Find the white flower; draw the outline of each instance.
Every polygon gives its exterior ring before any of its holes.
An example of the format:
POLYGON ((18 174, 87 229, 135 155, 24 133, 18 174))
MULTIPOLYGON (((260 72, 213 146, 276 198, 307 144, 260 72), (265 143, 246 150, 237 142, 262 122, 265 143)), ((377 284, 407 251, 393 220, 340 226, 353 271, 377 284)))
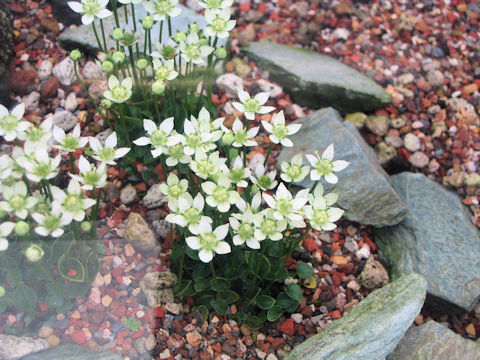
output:
POLYGON ((20 164, 24 163, 23 164, 27 161, 25 154, 25 150, 20 147, 17 146, 12 150, 11 157, 13 161, 13 165, 11 168, 11 177, 15 179, 19 179, 22 178, 26 171, 26 169, 20 164))
POLYGON ((187 37, 185 42, 181 42, 179 46, 182 58, 188 63, 189 62, 198 65, 203 65, 205 62, 204 58, 213 52, 214 48, 210 46, 206 45, 200 45, 199 40, 198 34, 195 32, 190 32, 187 37))
POLYGON ((316 150, 315 155, 307 154, 306 157, 311 164, 314 169, 311 171, 310 176, 311 180, 316 181, 320 180, 322 175, 327 183, 335 184, 338 182, 338 178, 334 173, 342 170, 346 168, 349 164, 349 162, 342 160, 332 161, 334 157, 334 145, 330 144, 325 150, 320 157, 316 150))
POLYGON ((175 17, 181 14, 181 10, 175 7, 179 0, 151 0, 153 1, 148 1, 143 4, 145 8, 152 16, 154 20, 159 21, 165 20, 168 17, 175 17))
POLYGON ((293 156, 290 163, 286 162, 281 162, 281 168, 282 172, 280 176, 285 182, 299 182, 303 181, 310 171, 310 167, 307 165, 302 167, 303 159, 302 153, 297 155, 293 156))
POLYGON ((200 233, 196 236, 186 237, 186 242, 189 247, 194 250, 199 250, 198 256, 202 262, 207 263, 213 259, 214 254, 226 254, 232 252, 229 244, 223 240, 228 233, 229 225, 227 224, 221 225, 212 231, 212 227, 210 223, 205 222, 201 224, 200 233))
POLYGON ((212 223, 212 219, 202 214, 205 205, 205 201, 201 193, 198 193, 194 199, 189 193, 184 193, 176 200, 171 198, 168 205, 171 211, 171 213, 166 216, 166 220, 171 223, 184 227, 188 226, 188 230, 193 234, 198 234, 200 231, 200 223, 212 223))
POLYGON ((199 5, 210 11, 220 11, 227 8, 231 7, 233 4, 233 0, 204 0, 199 2, 199 5))
POLYGON ((217 151, 212 153, 208 155, 202 150, 198 150, 195 155, 195 160, 191 161, 189 165, 192 170, 199 177, 203 179, 208 179, 206 178, 211 177, 221 171, 228 174, 228 169, 225 164, 227 159, 219 157, 219 152, 217 151))
POLYGON ((96 17, 100 19, 106 18, 112 14, 106 7, 109 1, 107 0, 81 0, 81 2, 76 2, 72 1, 68 2, 69 7, 75 12, 83 14, 82 19, 82 23, 86 25, 92 23, 96 17))
POLYGON ((88 143, 88 138, 84 137, 81 137, 81 133, 80 124, 77 124, 74 128, 71 133, 65 134, 64 130, 57 126, 54 126, 53 131, 53 137, 59 145, 55 145, 54 147, 71 153, 76 151, 77 149, 82 148, 88 143))
POLYGON ((5 141, 12 141, 19 137, 23 137, 23 134, 30 125, 29 121, 22 121, 25 110, 25 106, 22 102, 14 108, 10 113, 7 108, 0 104, 0 136, 4 137, 5 141))
POLYGON ((232 183, 236 184, 236 186, 240 187, 245 188, 248 186, 248 182, 244 179, 248 179, 250 177, 251 173, 250 169, 246 168, 243 167, 243 162, 241 157, 237 156, 234 160, 233 162, 233 166, 229 169, 229 176, 232 183))
POLYGON ((270 209, 266 209, 260 213, 254 215, 254 223, 256 227, 254 236, 257 240, 261 241, 267 238, 273 241, 280 241, 283 237, 283 231, 286 231, 288 221, 285 219, 281 220, 277 220, 273 215, 274 210, 270 209))
POLYGON ((67 188, 67 192, 57 187, 52 187, 52 193, 54 200, 54 202, 58 202, 60 204, 65 221, 69 223, 73 220, 79 222, 84 220, 85 216, 85 210, 95 205, 96 201, 93 199, 88 198, 84 198, 81 189, 79 182, 75 179, 71 179, 69 184, 67 188))
POLYGON ((6 201, 0 202, 0 208, 5 211, 9 213, 13 213, 21 219, 25 219, 28 215, 28 210, 32 208, 36 204, 38 199, 34 197, 28 196, 26 183, 22 182, 16 182, 10 187, 5 187, 2 189, 3 197, 6 201))
POLYGON ((165 148, 165 152, 168 156, 166 160, 166 165, 172 167, 176 166, 179 162, 182 164, 189 164, 192 160, 191 156, 185 153, 185 146, 184 144, 186 140, 184 136, 180 134, 176 135, 179 142, 176 144, 165 148))
POLYGON ((255 114, 266 114, 273 111, 276 108, 269 106, 263 106, 267 101, 269 97, 269 93, 265 92, 258 93, 253 99, 247 92, 243 90, 239 90, 238 95, 239 99, 242 103, 236 102, 232 102, 233 107, 239 111, 244 113, 246 118, 250 120, 255 120, 255 114))
POLYGON ((304 189, 299 191, 294 198, 282 182, 277 189, 275 196, 272 196, 266 193, 263 193, 263 197, 268 206, 273 210, 273 217, 277 220, 282 220, 287 219, 290 226, 298 228, 302 228, 306 226, 300 213, 302 209, 308 200, 307 196, 309 189, 304 189))
POLYGON ((48 180, 54 178, 58 174, 59 168, 58 169, 61 159, 61 155, 59 154, 53 159, 49 157, 48 153, 46 148, 38 148, 35 152, 31 154, 27 157, 20 157, 18 160, 19 164, 26 170, 26 175, 28 179, 35 182, 39 182, 42 180, 48 180))
POLYGON ((251 211, 249 207, 246 211, 240 214, 233 214, 233 216, 229 218, 229 222, 232 229, 234 235, 232 239, 234 245, 239 246, 245 243, 249 248, 254 249, 260 249, 260 245, 259 241, 255 236, 254 214, 251 211))
POLYGON ((44 214, 37 213, 33 213, 32 216, 35 221, 38 225, 35 229, 35 232, 40 235, 45 237, 49 235, 56 238, 60 237, 64 232, 64 226, 69 224, 68 218, 63 215, 60 204, 57 202, 52 202, 51 207, 50 213, 44 214))
POLYGON ((82 154, 79 159, 78 165, 80 173, 79 175, 70 174, 71 177, 81 183, 84 190, 92 190, 95 188, 102 188, 106 185, 107 173, 106 164, 102 162, 98 168, 94 164, 90 164, 86 158, 82 154))
MULTIPOLYGON (((218 118, 212 121, 210 114, 206 108, 202 107, 196 120, 196 125, 194 125, 199 133, 204 134, 210 134, 210 142, 215 142, 220 139, 223 134, 223 130, 222 129, 225 118, 218 118)), ((193 125, 195 122, 195 118, 191 115, 191 121, 193 125)), ((215 148, 213 147, 208 150, 212 150, 215 148)))
POLYGON ((158 59, 153 59, 153 64, 155 72, 154 72, 157 79, 164 80, 171 80, 175 79, 178 75, 178 72, 174 70, 174 61, 173 59, 167 60, 163 63, 158 59))
POLYGON ((180 180, 174 173, 170 173, 167 178, 167 182, 159 185, 160 191, 170 199, 178 199, 181 195, 187 191, 188 187, 188 180, 184 179, 180 180))
POLYGON ((12 173, 12 168, 14 164, 14 163, 10 156, 6 154, 4 154, 0 156, 0 181, 6 179, 10 177, 12 173))
POLYGON ((269 123, 263 120, 262 119, 262 124, 266 131, 270 133, 269 137, 272 142, 276 144, 280 143, 284 146, 289 147, 293 147, 293 142, 287 136, 292 135, 299 131, 301 124, 295 124, 285 125, 285 119, 284 115, 283 110, 278 113, 273 115, 272 119, 272 123, 269 123))
POLYGON ((116 149, 117 143, 117 138, 115 131, 106 138, 104 147, 97 138, 90 137, 89 141, 90 143, 90 147, 94 153, 93 158, 99 161, 104 162, 110 165, 114 165, 116 164, 115 160, 124 156, 130 151, 130 148, 125 147, 116 149))
POLYGON ((23 134, 19 134, 19 139, 25 141, 24 146, 26 154, 35 151, 36 147, 39 146, 45 147, 52 136, 53 117, 50 117, 45 120, 38 126, 35 126, 32 124, 27 128, 23 134))
POLYGON ((109 90, 105 91, 103 95, 106 99, 110 100, 116 103, 123 103, 127 101, 131 97, 132 93, 132 87, 133 83, 132 78, 127 77, 120 83, 118 79, 113 75, 111 75, 108 80, 108 86, 109 90))
MULTIPOLYGON (((243 127, 243 122, 236 118, 232 126, 232 133, 234 137, 234 141, 232 144, 233 147, 239 148, 243 146, 256 146, 258 145, 256 141, 251 139, 258 135, 259 127, 254 127, 247 130, 247 129, 243 127)), ((229 129, 223 126, 223 131, 226 133, 230 133, 229 129)))
POLYGON ((132 142, 137 145, 142 146, 151 144, 153 148, 152 148, 151 152, 153 157, 155 158, 166 152, 166 147, 175 145, 177 143, 182 140, 177 136, 170 136, 173 130, 174 126, 174 117, 165 119, 158 127, 152 120, 148 119, 144 119, 143 122, 144 128, 147 133, 147 136, 142 137, 132 142))
POLYGON ((215 142, 220 139, 223 133, 222 130, 219 130, 223 122, 224 118, 219 118, 212 122, 210 119, 210 115, 206 109, 202 108, 197 119, 192 115, 189 120, 185 119, 184 125, 185 143, 185 154, 190 155, 194 155, 198 150, 202 150, 206 152, 213 150, 216 148, 215 142))
POLYGON ((150 55, 153 58, 162 58, 166 60, 174 58, 179 52, 178 44, 172 39, 174 38, 169 38, 167 42, 167 44, 163 44, 157 41, 155 46, 156 50, 152 51, 150 55))
POLYGON ((263 163, 259 163, 251 175, 250 178, 251 181, 258 186, 263 190, 268 190, 273 189, 277 185, 276 174, 275 170, 265 173, 266 170, 263 163))
POLYGON ((201 184, 203 191, 208 195, 205 200, 209 206, 216 208, 221 212, 225 213, 230 209, 231 205, 235 204, 241 199, 239 194, 237 191, 231 190, 231 185, 230 181, 228 177, 222 174, 217 179, 216 183, 209 181, 205 182, 201 184))
POLYGON ((336 221, 344 214, 344 210, 334 207, 330 207, 338 200, 338 194, 332 193, 323 196, 323 187, 321 184, 317 184, 313 194, 309 194, 309 205, 306 205, 303 210, 304 214, 309 221, 313 229, 318 230, 334 230, 337 226, 333 223, 336 221))
POLYGON ((206 19, 209 24, 205 30, 205 35, 208 36, 222 38, 226 38, 229 36, 229 32, 235 27, 236 21, 234 20, 230 20, 231 14, 230 8, 226 8, 216 11, 206 11, 205 16, 206 19))
POLYGON ((143 1, 145 0, 118 0, 120 3, 125 4, 138 4, 142 2, 143 1))
POLYGON ((15 223, 11 222, 5 222, 1 224, 0 225, 0 251, 4 251, 8 249, 9 243, 7 238, 13 230, 15 226, 15 223))

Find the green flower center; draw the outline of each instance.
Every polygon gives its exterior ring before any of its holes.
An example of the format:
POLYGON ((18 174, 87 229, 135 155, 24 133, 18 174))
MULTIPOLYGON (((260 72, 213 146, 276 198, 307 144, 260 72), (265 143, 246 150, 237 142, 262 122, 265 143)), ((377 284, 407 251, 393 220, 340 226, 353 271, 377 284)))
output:
POLYGON ((162 146, 166 144, 167 140, 167 134, 162 130, 156 130, 152 133, 151 137, 151 141, 154 146, 162 146))
POLYGON ((34 174, 38 176, 43 179, 47 177, 52 171, 52 168, 50 164, 48 163, 40 162, 35 169, 34 174))
POLYGON ((265 174, 266 175, 262 175, 258 180, 258 184, 261 188, 266 189, 267 189, 271 186, 272 182, 272 181, 269 176, 265 174))
POLYGON ((185 53, 187 54, 188 58, 192 59, 196 59, 200 57, 201 56, 201 52, 199 48, 198 49, 198 44, 187 44, 186 47, 185 53))
POLYGON ((83 209, 83 200, 81 195, 79 194, 69 194, 64 200, 63 205, 64 209, 70 212, 75 212, 82 211, 83 209))
POLYGON ((222 0, 206 0, 206 5, 207 3, 208 8, 215 9, 216 9, 220 8, 222 4, 222 0))
POLYGON ((211 28, 216 32, 224 31, 226 29, 227 25, 227 21, 219 17, 217 17, 212 21, 211 26, 211 28))
POLYGON ((27 139, 32 142, 37 142, 41 140, 44 137, 45 133, 43 129, 44 128, 36 127, 31 127, 26 134, 27 139))
POLYGON ((201 244, 203 249, 207 251, 212 251, 216 247, 216 243, 217 243, 215 234, 212 232, 208 233, 201 233, 199 237, 200 243, 201 244))
POLYGON ((315 165, 315 169, 322 175, 328 174, 333 172, 333 166, 331 162, 329 160, 325 159, 320 159, 315 165))
POLYGON ((182 187, 178 184, 174 184, 176 185, 171 185, 169 188, 169 195, 175 198, 178 198, 179 196, 183 191, 182 187))
POLYGON ((271 235, 275 233, 276 231, 276 224, 274 220, 270 219, 266 219, 262 222, 261 227, 262 230, 265 234, 270 235, 271 235))
POLYGON ((195 134, 191 134, 187 136, 186 141, 187 145, 192 148, 194 149, 198 148, 201 144, 202 141, 199 135, 195 134))
POLYGON ((97 0, 87 0, 86 2, 82 4, 84 12, 88 15, 92 15, 90 16, 96 15, 101 8, 99 4, 98 5, 97 0))
POLYGON ((294 180, 300 176, 302 172, 300 166, 296 165, 289 165, 291 166, 287 169, 286 173, 290 178, 294 180))
POLYGON ((163 15, 167 15, 170 10, 172 7, 172 5, 167 1, 160 1, 156 3, 155 8, 158 14, 163 15))
POLYGON ((218 204, 219 203, 223 203, 228 202, 229 195, 228 193, 228 189, 222 186, 218 186, 214 191, 212 195, 218 204))
POLYGON ((74 151, 78 148, 79 144, 79 140, 71 134, 67 134, 63 141, 63 148, 64 148, 68 150, 74 151))
POLYGON ((259 103, 256 99, 252 98, 249 99, 244 102, 244 105, 246 112, 255 112, 259 111, 261 107, 259 103))
POLYGON ((235 133, 235 142, 237 142, 241 144, 244 144, 247 140, 247 131, 244 129, 242 129, 235 133))
POLYGON ((184 156, 183 145, 180 143, 169 148, 168 151, 169 155, 176 159, 179 159, 183 157, 184 156))
POLYGON ((208 160, 201 160, 198 164, 199 173, 208 175, 213 173, 215 170, 215 166, 208 160))
POLYGON ((186 210, 183 215, 186 220, 189 224, 197 224, 200 220, 201 216, 199 211, 195 208, 191 208, 187 210, 186 210))
POLYGON ((246 223, 242 223, 239 227, 238 229, 238 233, 241 238, 243 239, 247 239, 252 237, 254 229, 253 228, 251 225, 251 224, 246 223))
POLYGON ((160 79, 166 79, 170 74, 170 69, 165 65, 160 65, 156 70, 156 76, 160 79))
POLYGON ((27 204, 26 198, 18 194, 9 199, 9 205, 15 210, 20 210, 24 209, 27 204))
POLYGON ((106 161, 110 161, 114 160, 115 154, 116 153, 115 149, 114 149, 110 147, 105 147, 99 151, 98 156, 101 160, 106 161))
POLYGON ((127 97, 128 97, 128 91, 125 87, 120 85, 112 90, 112 94, 114 98, 119 99, 123 99, 127 97))
POLYGON ((60 218, 52 215, 47 215, 42 225, 50 232, 52 232, 58 228, 60 227, 60 218))
POLYGON ((0 127, 7 132, 14 131, 18 125, 19 122, 17 118, 13 116, 6 116, 2 118, 0 122, 0 127))
POLYGON ((243 180, 244 178, 244 169, 242 168, 238 169, 232 169, 230 172, 231 180, 236 183, 237 183, 243 180))
POLYGON ((280 139, 284 138, 288 135, 288 131, 285 125, 281 124, 279 124, 275 126, 273 130, 273 134, 278 138, 280 139))
POLYGON ((84 184, 94 186, 100 181, 101 177, 101 175, 95 171, 93 170, 86 172, 83 177, 83 180, 84 184))
POLYGON ((316 210, 314 213, 313 218, 314 222, 320 225, 323 225, 327 223, 329 218, 326 210, 316 210))
POLYGON ((280 213, 285 216, 288 216, 290 213, 292 209, 292 205, 289 200, 283 199, 279 199, 278 202, 277 208, 280 213))

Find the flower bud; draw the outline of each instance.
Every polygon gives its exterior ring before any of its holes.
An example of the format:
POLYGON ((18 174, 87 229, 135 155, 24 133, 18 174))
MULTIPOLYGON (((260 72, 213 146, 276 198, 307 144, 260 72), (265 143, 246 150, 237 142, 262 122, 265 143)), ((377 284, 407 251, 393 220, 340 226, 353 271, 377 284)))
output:
POLYGON ((0 209, 0 220, 6 217, 8 213, 4 210, 2 209, 0 209))
POLYGON ((35 212, 37 212, 41 214, 46 214, 50 211, 50 207, 47 203, 43 202, 38 202, 35 207, 35 212))
POLYGON ((70 57, 73 61, 77 61, 81 59, 82 55, 82 54, 78 49, 74 49, 76 50, 71 51, 69 55, 70 57))
POLYGON ((136 63, 136 67, 140 70, 141 70, 145 69, 148 65, 148 61, 145 59, 138 59, 136 63))
POLYGON ((191 32, 195 32, 198 33, 200 29, 197 23, 192 23, 194 24, 190 24, 190 30, 191 32))
POLYGON ((229 146, 233 143, 234 139, 234 135, 230 133, 225 133, 222 138, 222 142, 224 145, 229 146))
POLYGON ((176 42, 178 43, 180 42, 184 42, 186 39, 186 34, 183 32, 177 32, 173 37, 176 42))
POLYGON ((115 28, 112 33, 112 38, 117 41, 122 40, 124 35, 123 30, 120 28, 115 28))
POLYGON ((165 89, 165 83, 161 80, 156 80, 152 85, 152 92, 155 94, 159 95, 164 93, 165 89))
POLYGON ((19 236, 23 236, 30 232, 30 226, 27 222, 23 221, 18 221, 15 225, 14 230, 15 234, 19 236))
POLYGON ((25 254, 25 255, 30 262, 36 262, 42 259, 44 255, 44 251, 39 245, 33 244, 28 248, 26 249, 25 254))
POLYGON ((222 48, 217 48, 215 51, 215 55, 218 59, 222 59, 226 58, 227 54, 227 52, 225 48, 221 47, 222 48))
POLYGON ((153 17, 149 16, 147 16, 142 19, 142 25, 145 30, 148 30, 152 28, 154 23, 154 21, 153 17))
POLYGON ((209 45, 208 40, 209 39, 203 38, 202 37, 199 41, 199 43, 202 47, 203 46, 209 45))
POLYGON ((89 232, 91 229, 91 223, 87 221, 83 221, 81 224, 81 230, 84 232, 89 232))
POLYGON ((119 64, 124 62, 125 58, 125 54, 123 52, 117 51, 112 54, 112 59, 115 64, 119 64))
POLYGON ((114 66, 113 63, 107 60, 102 63, 101 68, 103 72, 108 73, 112 72, 114 70, 114 66))
POLYGON ((170 46, 166 45, 168 46, 164 46, 162 50, 162 56, 166 59, 171 59, 175 57, 176 55, 176 50, 174 47, 170 46))
POLYGON ((113 104, 111 100, 107 99, 102 99, 100 104, 102 108, 107 109, 111 108, 111 107, 113 104))
POLYGON ((4 287, 2 286, 0 286, 0 298, 4 296, 6 292, 4 287))

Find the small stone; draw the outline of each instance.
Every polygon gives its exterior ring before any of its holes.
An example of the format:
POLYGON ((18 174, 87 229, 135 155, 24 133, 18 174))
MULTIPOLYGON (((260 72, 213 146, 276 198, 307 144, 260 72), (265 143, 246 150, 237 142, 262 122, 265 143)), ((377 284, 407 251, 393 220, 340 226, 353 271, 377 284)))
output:
POLYGON ((76 94, 73 92, 69 94, 65 100, 65 110, 72 112, 76 110, 78 105, 76 94))
POLYGON ((421 145, 420 140, 415 134, 409 133, 405 135, 404 140, 404 145, 406 149, 412 152, 417 152, 415 151, 419 150, 421 145))
POLYGON ((105 143, 106 138, 113 132, 112 129, 108 128, 107 129, 98 133, 95 137, 95 138, 99 140, 102 145, 106 144, 105 143))
POLYGON ((68 57, 67 57, 59 63, 54 67, 52 72, 55 77, 57 77, 60 83, 65 86, 70 86, 73 82, 75 77, 74 68, 74 62, 68 57))
POLYGON ((71 335, 72 340, 74 343, 79 345, 85 343, 87 340, 85 333, 81 330, 75 330, 71 335))
POLYGON ((377 261, 372 258, 369 258, 366 263, 363 270, 357 279, 364 287, 368 289, 372 289, 381 288, 389 282, 389 277, 387 272, 381 263, 377 261))
POLYGON ((255 27, 253 23, 249 23, 238 35, 238 41, 240 46, 243 46, 256 40, 256 32, 255 27))
POLYGON ((392 127, 396 128, 397 129, 402 128, 406 123, 405 119, 402 117, 398 118, 392 119, 390 121, 392 127))
POLYGON ((186 339, 189 344, 195 347, 197 347, 201 344, 202 340, 202 336, 196 330, 192 332, 188 332, 186 335, 186 339))
POLYGON ((76 126, 78 122, 77 118, 74 114, 69 111, 65 110, 61 110, 56 112, 55 112, 53 116, 53 121, 54 125, 58 126, 66 132, 70 131, 72 129, 76 126))
POLYGON ((291 315, 291 317, 295 323, 300 324, 302 323, 303 319, 303 315, 299 313, 295 313, 291 315))
POLYGON ((159 358, 162 359, 169 359, 171 355, 170 352, 170 351, 167 347, 164 351, 159 354, 159 358))
POLYGON ((154 349, 157 343, 154 335, 152 334, 150 334, 145 341, 145 346, 148 352, 154 349))
POLYGON ((152 222, 152 226, 153 226, 157 235, 162 239, 166 239, 167 236, 172 227, 171 223, 165 220, 156 220, 152 222))
POLYGON ((57 91, 60 86, 59 80, 55 77, 51 77, 44 83, 41 89, 41 98, 45 100, 45 99, 49 99, 54 97, 57 95, 57 91))
POLYGON ((429 161, 429 159, 427 155, 421 152, 416 152, 410 156, 409 161, 412 165, 418 168, 423 168, 428 165, 429 161))
POLYGON ((251 66, 240 58, 235 58, 231 61, 234 65, 234 70, 236 74, 242 78, 247 77, 250 73, 252 69, 251 66))
POLYGON ((347 285, 348 288, 355 291, 359 291, 361 287, 361 285, 355 280, 351 280, 347 285))
POLYGON ((151 187, 150 188, 145 196, 144 195, 143 201, 144 205, 149 209, 159 208, 163 205, 168 202, 168 200, 166 196, 161 192, 160 188, 160 184, 156 184, 151 187))
POLYGON ((181 310, 180 305, 177 303, 167 303, 165 306, 165 308, 168 312, 173 314, 175 315, 179 315, 181 310))
POLYGON ((38 330, 37 335, 41 338, 47 338, 53 333, 53 329, 47 326, 43 326, 38 330))
POLYGON ((120 192, 120 200, 121 200, 123 204, 128 205, 132 203, 135 199, 137 195, 137 192, 135 188, 132 184, 129 184, 123 188, 120 192))
POLYGON ((363 259, 369 258, 371 253, 368 245, 364 244, 361 249, 356 252, 355 254, 358 258, 363 259))
POLYGON ((376 135, 381 136, 387 135, 386 134, 388 130, 389 120, 387 116, 379 115, 381 116, 374 115, 370 116, 366 119, 366 125, 369 130, 376 135))
POLYGON ((257 84, 263 92, 265 92, 269 93, 270 97, 271 98, 275 98, 279 96, 279 95, 283 93, 283 89, 279 86, 268 81, 263 79, 257 80, 257 84))
POLYGON ((462 171, 457 171, 459 172, 454 172, 450 175, 446 176, 444 176, 442 180, 442 184, 446 186, 452 186, 457 188, 463 186, 465 178, 465 173, 462 171))
POLYGON ((20 95, 24 95, 30 90, 31 91, 32 86, 34 83, 37 76, 35 71, 31 70, 24 71, 19 71, 13 72, 10 78, 10 82, 12 90, 16 93, 20 95))
POLYGON ((385 143, 390 146, 397 148, 401 147, 403 145, 403 141, 401 137, 396 135, 385 136, 385 143))
POLYGON ((376 145, 375 150, 376 155, 378 160, 381 165, 385 165, 397 155, 396 149, 392 146, 388 146, 385 142, 381 142, 376 145))
POLYGON ((339 28, 335 29, 331 36, 333 38, 343 39, 344 40, 348 40, 349 36, 350 36, 350 32, 348 29, 344 28, 339 28))
POLYGON ((278 360, 277 355, 276 357, 273 353, 269 353, 266 358, 266 360, 278 360))
POLYGON ((93 287, 90 292, 89 299, 90 302, 96 305, 100 304, 101 300, 101 295, 100 291, 97 287, 93 287))
POLYGON ((105 307, 109 307, 113 300, 109 295, 105 295, 102 299, 102 303, 105 307))
POLYGON ((52 17, 45 17, 41 19, 40 24, 42 27, 48 31, 53 33, 54 35, 58 35, 60 31, 60 28, 58 22, 52 17))
POLYGON ((243 81, 239 76, 230 73, 226 73, 218 77, 216 81, 218 88, 226 93, 227 97, 234 98, 238 98, 238 91, 243 90, 244 86, 243 81))
POLYGON ((345 120, 351 122, 356 128, 360 130, 361 129, 365 126, 365 123, 368 117, 366 114, 359 112, 355 113, 354 113, 346 115, 345 120))
POLYGON ((85 79, 92 79, 103 78, 104 74, 101 69, 99 65, 92 61, 87 61, 83 69, 82 74, 85 79))
POLYGON ((31 337, 19 337, 11 335, 0 334, 0 359, 10 360, 14 360, 19 359, 27 355, 39 352, 48 348, 49 346, 47 341, 43 339, 35 339, 31 337))
POLYGON ((43 60, 40 65, 37 71, 37 76, 39 80, 43 81, 48 79, 52 73, 53 65, 50 61, 46 60, 43 60))
POLYGON ((412 83, 415 79, 414 75, 411 73, 407 73, 400 75, 397 79, 397 83, 402 85, 406 85, 412 83))
POLYGON ((38 107, 40 99, 40 93, 34 91, 29 94, 23 97, 22 96, 21 102, 25 104, 25 109, 27 113, 36 111, 38 107))
POLYGON ((350 238, 348 240, 347 238, 344 244, 344 248, 350 252, 356 252, 359 248, 358 243, 354 240, 350 238))
POLYGON ((150 252, 160 248, 160 245, 156 239, 154 232, 150 228, 148 224, 140 214, 131 212, 126 221, 125 235, 126 239, 132 244, 137 251, 146 252, 150 252))
POLYGON ((100 79, 95 81, 89 86, 88 91, 90 95, 91 95, 93 99, 98 101, 102 98, 103 94, 108 88, 108 81, 105 79, 100 79))
POLYGON ((473 323, 470 323, 470 324, 466 326, 465 331, 470 335, 474 337, 476 336, 476 331, 475 327, 473 323))
POLYGON ((263 18, 264 14, 258 11, 254 10, 250 10, 242 16, 244 18, 246 22, 251 23, 256 23, 260 21, 263 18))
POLYGON ((439 87, 443 85, 445 77, 444 77, 443 73, 437 70, 429 70, 426 75, 426 79, 431 86, 434 87, 439 87))
POLYGON ((59 345, 60 345, 60 338, 53 334, 46 339, 49 345, 49 347, 55 347, 59 345))
POLYGON ((131 257, 132 256, 136 253, 132 245, 127 243, 124 247, 125 254, 127 257, 131 257))

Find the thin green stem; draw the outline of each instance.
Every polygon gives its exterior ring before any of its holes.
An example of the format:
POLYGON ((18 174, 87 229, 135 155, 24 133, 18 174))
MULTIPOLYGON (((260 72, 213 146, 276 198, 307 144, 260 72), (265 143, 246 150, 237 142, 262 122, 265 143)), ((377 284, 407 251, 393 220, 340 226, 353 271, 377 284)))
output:
POLYGON ((103 40, 104 46, 104 50, 106 53, 108 49, 107 48, 106 38, 104 28, 103 19, 100 19, 100 23, 103 40))
POLYGON ((124 5, 123 7, 124 9, 125 21, 128 26, 128 18, 127 5, 124 5))
POLYGON ((27 191, 29 195, 32 195, 32 193, 29 181, 25 174, 22 177, 23 180, 27 188, 27 191))
POLYGON ((138 86, 138 79, 136 71, 134 57, 133 53, 133 49, 132 46, 128 46, 129 52, 129 56, 130 60, 131 68, 133 74, 134 82, 135 80, 135 85, 138 86))
POLYGON ((42 180, 43 184, 44 184, 45 190, 47 195, 51 202, 52 200, 53 202, 53 196, 51 190, 50 183, 46 180, 42 180))
POLYGON ((219 290, 218 285, 217 278, 215 270, 213 263, 213 261, 210 261, 210 267, 212 274, 212 275, 216 290, 217 291, 219 290))
MULTIPOLYGON (((207 70, 208 74, 207 83, 208 88, 207 89, 207 95, 208 101, 211 101, 213 86, 213 68, 212 64, 213 58, 213 51, 208 57, 208 61, 207 70)), ((215 48, 219 39, 216 35, 213 44, 213 48, 215 48)))
POLYGON ((271 142, 269 148, 269 149, 265 158, 264 163, 263 165, 266 166, 267 162, 273 148, 273 144, 274 146, 273 142, 271 142))
POLYGON ((133 24, 134 32, 138 31, 137 30, 136 19, 135 12, 135 8, 133 3, 131 3, 131 7, 132 15, 133 24))
POLYGON ((74 163, 73 152, 70 152, 69 155, 70 164, 71 170, 71 174, 75 174, 75 168, 74 163))
POLYGON ((161 20, 159 26, 160 27, 159 34, 159 41, 161 44, 162 40, 163 26, 163 20, 161 20))
POLYGON ((171 19, 169 15, 168 17, 168 25, 169 37, 173 36, 172 35, 172 28, 171 19))
MULTIPOLYGON (((115 20, 116 27, 118 28, 120 27, 118 15, 118 0, 112 0, 112 8, 115 20)), ((117 48, 118 50, 118 45, 117 48)))
POLYGON ((92 26, 97 43, 100 51, 103 51, 102 45, 96 29, 95 23, 93 22, 92 21, 92 26))

